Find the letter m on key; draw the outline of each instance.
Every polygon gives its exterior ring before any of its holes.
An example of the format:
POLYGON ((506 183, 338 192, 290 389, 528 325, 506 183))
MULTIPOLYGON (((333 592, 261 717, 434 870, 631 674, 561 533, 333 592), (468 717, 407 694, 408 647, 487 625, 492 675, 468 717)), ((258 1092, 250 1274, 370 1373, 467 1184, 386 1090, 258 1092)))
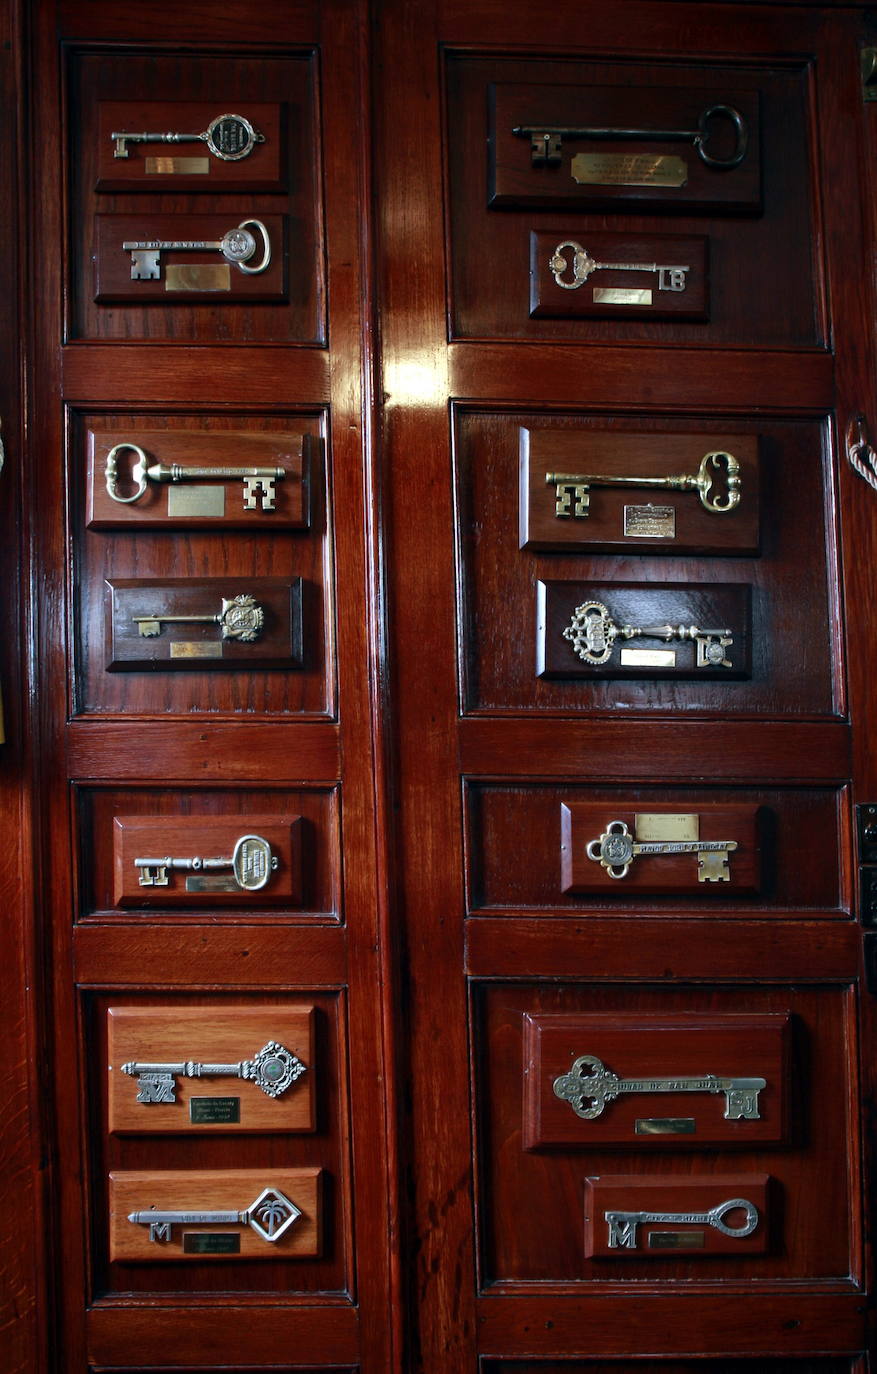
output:
POLYGON ((607 1211, 604 1216, 609 1228, 608 1243, 608 1248, 636 1248, 636 1231, 638 1223, 638 1218, 627 1213, 607 1211))

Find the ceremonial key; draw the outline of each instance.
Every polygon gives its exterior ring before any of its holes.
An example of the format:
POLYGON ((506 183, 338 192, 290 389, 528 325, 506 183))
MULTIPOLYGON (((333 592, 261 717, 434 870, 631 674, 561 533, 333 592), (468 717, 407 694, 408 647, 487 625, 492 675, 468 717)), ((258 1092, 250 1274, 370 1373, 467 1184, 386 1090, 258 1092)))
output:
POLYGON ((732 663, 725 655, 725 649, 734 644, 732 630, 725 628, 701 628, 695 625, 679 625, 661 624, 641 627, 628 624, 620 625, 613 621, 606 606, 596 601, 581 604, 575 608, 571 622, 562 632, 564 638, 570 641, 577 656, 586 662, 595 665, 606 663, 610 657, 617 639, 628 640, 639 637, 660 639, 666 642, 691 640, 696 644, 696 664, 697 668, 732 667, 732 663))
POLYGON ((680 292, 686 289, 685 275, 691 270, 689 265, 664 265, 656 263, 607 263, 596 261, 577 241, 565 241, 557 245, 549 261, 549 265, 556 284, 564 289, 577 290, 594 271, 609 270, 658 274, 658 290, 680 292), (573 281, 565 281, 561 278, 569 266, 563 250, 568 248, 573 250, 573 281))
POLYGON ((267 269, 271 261, 271 246, 267 229, 260 220, 248 219, 228 231, 218 240, 191 240, 169 241, 155 240, 139 241, 127 240, 122 243, 122 249, 131 253, 131 279, 136 280, 160 279, 161 274, 160 254, 165 251, 218 250, 228 262, 233 263, 245 274, 258 274, 267 269), (248 264, 255 254, 258 246, 256 236, 248 226, 253 226, 262 237, 262 259, 254 266, 248 264))
POLYGON ((154 1209, 133 1212, 128 1215, 129 1222, 149 1226, 149 1241, 165 1242, 170 1240, 172 1225, 249 1225, 264 1241, 276 1243, 303 1213, 277 1188, 266 1188, 245 1211, 224 1210, 208 1211, 161 1211, 154 1209))
POLYGON ((146 453, 138 445, 124 442, 114 446, 107 455, 105 471, 107 492, 114 501, 124 504, 136 502, 144 495, 150 480, 157 483, 175 483, 203 480, 243 480, 244 510, 255 510, 258 503, 263 511, 273 511, 275 507, 275 482, 285 477, 285 469, 280 466, 185 466, 177 463, 149 465, 146 453), (120 495, 118 488, 118 456, 127 450, 137 455, 137 461, 132 465, 130 478, 137 485, 134 494, 127 496, 120 495))
POLYGON ((218 116, 211 121, 206 130, 200 133, 150 132, 112 132, 111 137, 114 142, 114 158, 129 158, 128 143, 161 143, 170 144, 199 141, 204 143, 211 154, 221 160, 239 160, 249 155, 255 145, 265 141, 264 135, 256 131, 250 121, 238 114, 226 113, 218 116))
MULTIPOLYGON (((756 1207, 750 1201, 740 1198, 733 1198, 703 1212, 684 1212, 676 1213, 605 1211, 604 1216, 609 1228, 608 1244, 610 1248, 626 1247, 632 1249, 637 1249, 637 1227, 642 1224, 678 1225, 683 1224, 711 1226, 726 1236, 741 1239, 754 1233, 758 1225, 759 1215, 756 1207), (738 1227, 728 1226, 723 1217, 736 1210, 742 1210, 745 1220, 738 1227)), ((650 1236, 649 1241, 650 1248, 661 1248, 660 1243, 654 1244, 650 1236)))
POLYGON ((760 1077, 742 1078, 722 1078, 712 1074, 666 1078, 624 1079, 605 1067, 600 1059, 584 1054, 575 1060, 569 1072, 556 1078, 553 1083, 553 1091, 560 1100, 568 1102, 574 1112, 582 1119, 591 1120, 600 1116, 608 1103, 625 1093, 674 1093, 681 1092, 721 1094, 725 1096, 724 1118, 728 1120, 759 1119, 758 1098, 760 1091, 766 1087, 766 1080, 760 1077))
POLYGON ((748 128, 744 117, 732 106, 717 104, 703 110, 699 117, 697 129, 652 129, 531 125, 516 126, 511 130, 514 135, 531 138, 531 157, 533 165, 557 165, 562 161, 561 145, 564 138, 598 141, 689 142, 693 144, 700 159, 706 166, 719 170, 729 170, 739 165, 746 155, 748 144, 748 128), (735 149, 728 157, 718 157, 708 152, 707 145, 710 135, 710 121, 717 119, 730 120, 735 132, 735 149))
POLYGON ((293 1054, 281 1044, 271 1040, 252 1059, 226 1064, 189 1061, 174 1063, 127 1062, 121 1066, 121 1072, 138 1078, 137 1101, 143 1103, 175 1103, 176 1077, 198 1078, 212 1076, 229 1076, 252 1082, 271 1098, 279 1097, 306 1072, 306 1066, 293 1054))
POLYGON ((555 486, 556 503, 555 514, 557 518, 588 518, 591 487, 616 485, 677 490, 683 491, 696 490, 703 508, 714 513, 726 513, 738 506, 741 496, 740 464, 733 454, 723 451, 713 451, 704 455, 696 473, 664 476, 634 476, 615 474, 582 474, 551 472, 545 474, 546 484, 555 486), (725 470, 726 494, 712 496, 713 476, 710 469, 721 470, 725 470))
POLYGON ((162 624, 193 623, 218 624, 221 628, 221 638, 251 642, 257 639, 264 625, 264 611, 250 595, 243 594, 231 599, 222 598, 222 610, 217 615, 174 615, 160 614, 132 617, 140 635, 146 637, 160 635, 162 624))
MULTIPOLYGON (((139 885, 149 887, 168 886, 170 870, 180 870, 198 873, 232 869, 237 887, 249 891, 257 891, 265 887, 279 863, 268 841, 257 835, 245 835, 238 838, 231 858, 204 858, 200 857, 174 858, 169 856, 156 858, 135 858, 134 863, 139 872, 139 885)), ((189 886, 193 879, 187 879, 187 890, 203 891, 200 881, 194 888, 189 886)))
POLYGON ((586 853, 588 858, 601 864, 611 878, 620 879, 626 875, 634 858, 643 855, 670 855, 694 853, 698 859, 698 882, 729 881, 728 854, 738 848, 737 841, 674 840, 638 841, 631 835, 625 822, 616 819, 608 824, 605 832, 587 844, 586 853))

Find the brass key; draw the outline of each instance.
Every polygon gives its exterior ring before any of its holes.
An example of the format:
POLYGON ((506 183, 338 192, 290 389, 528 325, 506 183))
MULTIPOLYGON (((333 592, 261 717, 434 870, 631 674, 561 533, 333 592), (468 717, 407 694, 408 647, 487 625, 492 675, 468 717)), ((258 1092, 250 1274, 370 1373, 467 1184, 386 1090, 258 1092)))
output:
POLYGON ((589 859, 600 863, 611 879, 622 879, 626 875, 634 858, 643 855, 659 855, 696 854, 698 858, 698 882, 730 881, 727 855, 738 848, 737 841, 674 840, 635 841, 624 821, 614 820, 608 824, 604 833, 587 844, 585 853, 589 859))
POLYGON ((570 641, 576 655, 589 664, 600 665, 608 661, 617 639, 628 640, 639 637, 654 638, 669 642, 675 639, 695 641, 696 647, 696 666, 700 668, 733 667, 732 663, 725 655, 725 649, 734 644, 732 630, 724 628, 701 628, 695 625, 681 625, 659 624, 641 627, 628 624, 620 625, 613 621, 605 605, 595 600, 576 607, 571 622, 562 632, 564 638, 570 641))
POLYGON ((160 635, 162 624, 183 623, 196 623, 217 624, 221 626, 221 638, 251 642, 258 638, 264 623, 264 611, 251 596, 243 594, 231 599, 223 598, 221 613, 214 615, 178 615, 158 614, 132 617, 140 635, 146 637, 160 635))
POLYGON ((149 465, 147 456, 143 449, 132 443, 124 442, 114 446, 107 455, 105 470, 107 493, 115 501, 126 505, 138 501, 147 490, 148 482, 169 483, 204 480, 242 480, 244 487, 244 510, 256 510, 258 501, 263 511, 273 511, 275 507, 275 482, 285 477, 285 468, 278 466, 186 466, 175 463, 149 465), (125 496, 118 493, 118 456, 128 450, 138 456, 131 469, 130 478, 137 485, 133 495, 125 496))
POLYGON ((267 228, 260 220, 247 219, 225 233, 220 240, 140 241, 127 240, 122 243, 122 249, 131 253, 131 280, 156 280, 161 278, 160 254, 165 251, 215 250, 246 274, 257 274, 266 270, 271 261, 271 247, 267 228), (258 246, 256 237, 249 226, 253 226, 262 237, 262 258, 258 264, 250 266, 249 261, 255 254, 258 246))
MULTIPOLYGON (((174 870, 200 873, 232 870, 234 882, 237 888, 248 891, 257 891, 266 886, 272 873, 278 868, 279 862, 267 840, 257 835, 244 835, 237 840, 230 858, 205 858, 197 856, 182 858, 165 857, 135 858, 134 862, 139 874, 139 885, 146 887, 158 887, 169 886, 168 872, 174 870)), ((187 879, 186 890, 195 891, 208 890, 203 887, 203 879, 195 886, 190 887, 191 879, 187 879)))
POLYGON ((742 485, 739 462, 733 454, 723 451, 715 451, 704 454, 696 473, 653 477, 610 474, 582 474, 551 472, 545 474, 545 484, 555 486, 556 503, 555 514, 557 518, 587 518, 589 514, 590 490, 592 486, 626 486, 667 489, 683 491, 696 490, 702 506, 711 513, 728 513, 740 503, 742 485), (725 494, 712 495, 713 481, 712 469, 720 471, 724 467, 726 488, 725 494))
POLYGON ((685 275, 691 270, 689 265, 664 265, 656 263, 607 263, 596 261, 577 241, 565 241, 557 245, 549 263, 555 283, 563 289, 575 290, 582 286, 593 272, 601 270, 612 270, 630 272, 646 272, 658 275, 658 290, 680 292, 686 289, 685 275), (562 279, 570 264, 564 255, 565 248, 573 250, 573 280, 568 282, 562 279))
POLYGON ((114 142, 114 158, 129 158, 128 143, 159 143, 172 144, 197 141, 203 142, 211 154, 221 160, 239 160, 249 155, 255 145, 265 141, 264 135, 256 131, 251 123, 244 117, 230 112, 218 116, 212 120, 205 131, 193 134, 169 132, 112 132, 111 137, 114 142))

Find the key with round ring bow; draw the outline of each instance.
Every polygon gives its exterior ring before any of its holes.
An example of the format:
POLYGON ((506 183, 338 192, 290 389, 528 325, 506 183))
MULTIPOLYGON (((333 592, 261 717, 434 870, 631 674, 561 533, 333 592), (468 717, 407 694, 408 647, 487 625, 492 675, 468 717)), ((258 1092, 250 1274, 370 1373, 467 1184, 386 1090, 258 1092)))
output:
POLYGON ((250 275, 262 273, 270 266, 272 254, 268 231, 262 220, 248 219, 228 231, 218 240, 125 240, 120 246, 131 255, 131 280, 156 280, 161 278, 161 265, 160 256, 162 252, 197 251, 215 250, 242 272, 250 275), (250 264, 259 248, 261 238, 261 258, 256 264, 250 264))
MULTIPOLYGON (((620 1248, 637 1249, 637 1230, 640 1225, 707 1225, 717 1230, 723 1235, 730 1238, 742 1239, 754 1233, 759 1223, 759 1212, 752 1202, 743 1198, 733 1198, 706 1210, 699 1212, 628 1212, 617 1210, 604 1211, 604 1219, 608 1226, 608 1248, 620 1248), (742 1212, 742 1221, 738 1226, 729 1225, 725 1219, 730 1213, 742 1212)), ((649 1237, 649 1248, 660 1248, 649 1237)))

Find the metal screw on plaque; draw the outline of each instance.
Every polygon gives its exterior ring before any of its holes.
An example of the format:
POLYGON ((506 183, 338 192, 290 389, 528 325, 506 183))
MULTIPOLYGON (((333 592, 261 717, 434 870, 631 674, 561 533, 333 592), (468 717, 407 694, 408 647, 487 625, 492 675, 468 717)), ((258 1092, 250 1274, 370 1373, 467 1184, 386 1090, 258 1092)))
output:
POLYGON ((161 277, 160 253, 167 252, 215 250, 246 274, 257 274, 266 270, 271 261, 271 246, 267 228, 260 220, 248 219, 228 231, 218 240, 190 240, 168 241, 160 240, 124 241, 120 247, 131 254, 131 280, 155 280, 161 277), (256 253, 258 245, 256 236, 249 226, 253 226, 262 237, 262 258, 256 265, 248 265, 256 253))
POLYGON ((658 841, 636 841, 624 821, 612 820, 600 837, 586 844, 585 851, 588 859, 600 863, 610 878, 621 879, 625 877, 634 859, 642 855, 657 856, 696 854, 698 859, 698 882, 729 881, 728 855, 738 848, 737 841, 676 840, 658 841))
POLYGON ((752 1234, 758 1226, 759 1216, 757 1209, 750 1201, 740 1198, 733 1198, 704 1212, 681 1212, 677 1213, 606 1211, 604 1216, 609 1228, 608 1247, 613 1248, 623 1247, 633 1249, 637 1248, 637 1229, 641 1224, 684 1225, 708 1225, 726 1236, 741 1239, 752 1234), (742 1210, 745 1219, 740 1226, 732 1227, 724 1223, 724 1217, 735 1210, 742 1210))
POLYGON ((668 489, 681 491, 696 490, 702 506, 711 513, 726 513, 736 508, 740 502, 742 491, 739 461, 731 454, 724 451, 714 451, 704 455, 696 473, 662 476, 639 476, 620 474, 600 474, 549 472, 545 473, 545 483, 555 487, 555 514, 557 518, 587 518, 589 514, 591 487, 621 486, 668 489), (714 479, 712 470, 725 470, 725 494, 712 495, 714 479))
POLYGON ((692 641, 696 644, 696 667, 733 667, 724 650, 733 644, 732 630, 724 628, 701 628, 695 625, 679 625, 661 624, 641 627, 628 624, 619 625, 612 619, 606 606, 594 600, 576 607, 569 625, 561 633, 571 644, 577 656, 592 665, 602 665, 610 659, 616 639, 655 638, 668 642, 673 640, 692 641))
POLYGON ((139 873, 139 885, 146 887, 168 886, 170 872, 174 870, 201 873, 232 870, 234 881, 238 888, 247 891, 258 891, 266 886, 272 873, 278 869, 279 861, 273 853, 269 842, 258 835, 244 835, 237 840, 231 857, 205 858, 198 856, 176 858, 169 856, 153 858, 135 858, 134 863, 139 873))
POLYGON ((199 466, 161 463, 150 465, 143 449, 135 444, 124 442, 114 446, 107 455, 105 467, 106 490, 113 500, 122 504, 130 504, 139 500, 147 490, 148 483, 174 483, 209 480, 216 481, 239 480, 243 482, 244 510, 256 510, 257 504, 265 511, 273 511, 275 507, 275 482, 285 477, 286 471, 282 466, 199 466), (129 480, 136 485, 133 494, 125 496, 119 492, 119 457, 127 451, 137 456, 131 467, 129 480))
POLYGON ((155 1242, 168 1242, 171 1238, 171 1228, 175 1225, 249 1225, 265 1242, 276 1243, 303 1213, 277 1188, 266 1188, 249 1207, 242 1211, 227 1210, 196 1211, 151 1209, 129 1213, 128 1218, 131 1223, 149 1226, 149 1240, 155 1242))
POLYGON ((143 1103, 172 1103, 176 1101, 176 1077, 197 1078, 217 1076, 232 1077, 251 1082, 270 1098, 278 1098, 306 1072, 306 1066, 294 1054, 281 1044, 271 1040, 252 1059, 231 1063, 206 1063, 191 1061, 157 1063, 133 1061, 121 1065, 121 1072, 137 1078, 137 1101, 143 1103))
POLYGON ((249 594, 242 594, 230 599, 222 598, 222 610, 216 615, 173 615, 159 614, 131 617, 138 626, 140 636, 151 637, 159 635, 163 624, 197 623, 216 624, 221 627, 221 638, 252 642, 258 638, 264 625, 264 611, 249 594))
POLYGON ((575 290, 582 286, 594 271, 609 270, 658 274, 658 291, 683 292, 686 288, 686 274, 691 270, 689 265, 671 265, 651 263, 598 262, 577 241, 565 241, 558 244, 548 262, 555 282, 562 289, 575 290), (564 254, 565 248, 573 251, 573 281, 566 281, 562 279, 570 265, 564 254))
POLYGON ((223 161, 239 160, 249 155, 257 144, 265 142, 265 137, 243 116, 225 112, 211 121, 206 130, 200 133, 152 132, 135 132, 115 131, 110 135, 114 143, 114 158, 129 158, 128 143, 156 143, 173 144, 198 141, 203 142, 212 155, 223 161))
POLYGON ((533 165, 558 165, 562 158, 561 147, 563 138, 588 141, 687 142, 693 144, 698 156, 705 165, 716 170, 730 170, 742 163, 748 148, 748 128, 745 118, 732 106, 717 104, 703 110, 699 117, 697 129, 651 129, 591 126, 549 125, 521 125, 513 127, 512 134, 531 139, 531 159, 533 165), (733 152, 725 157, 710 154, 708 147, 716 121, 730 121, 734 131, 735 143, 733 152))
POLYGON ((760 1077, 738 1078, 724 1078, 711 1074, 665 1078, 621 1078, 609 1069, 595 1056, 583 1055, 575 1060, 569 1072, 556 1078, 553 1083, 554 1095, 569 1104, 576 1115, 585 1120, 597 1119, 604 1111, 606 1104, 627 1093, 694 1093, 723 1094, 725 1098, 724 1118, 728 1120, 759 1119, 758 1099, 760 1091, 766 1087, 766 1080, 760 1077))

